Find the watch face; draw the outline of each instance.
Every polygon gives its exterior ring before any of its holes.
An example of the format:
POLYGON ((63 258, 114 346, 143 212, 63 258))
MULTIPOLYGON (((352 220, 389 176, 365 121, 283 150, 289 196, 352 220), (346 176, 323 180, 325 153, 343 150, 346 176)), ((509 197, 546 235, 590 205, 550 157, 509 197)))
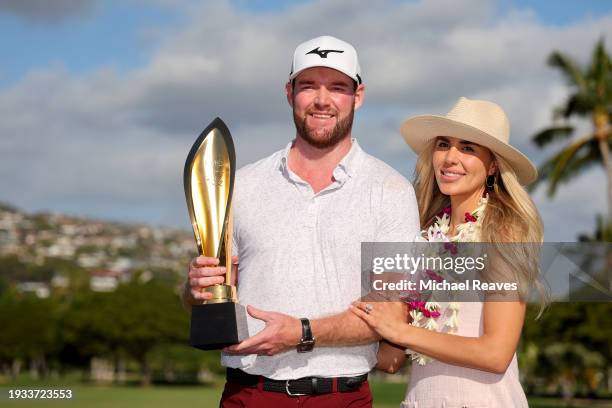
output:
POLYGON ((297 349, 298 352, 307 352, 312 351, 312 350, 314 346, 314 340, 305 340, 307 341, 303 341, 298 344, 297 349))

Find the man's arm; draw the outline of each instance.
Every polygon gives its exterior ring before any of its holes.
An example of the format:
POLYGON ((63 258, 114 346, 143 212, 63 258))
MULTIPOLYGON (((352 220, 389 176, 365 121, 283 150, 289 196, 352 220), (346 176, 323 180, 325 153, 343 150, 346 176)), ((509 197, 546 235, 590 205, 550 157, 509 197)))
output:
MULTIPOLYGON (((384 184, 381 202, 384 206, 379 210, 380 218, 376 238, 377 242, 390 242, 413 241, 419 232, 419 217, 415 194, 412 185, 402 176, 398 173, 392 173, 384 184)), ((382 338, 366 324, 355 319, 355 315, 348 310, 342 313, 325 318, 317 319, 311 321, 312 332, 316 340, 315 346, 335 346, 367 344, 373 342, 378 341, 382 338)))
POLYGON ((342 346, 361 345, 379 341, 380 337, 373 329, 348 310, 339 314, 324 318, 311 320, 311 326, 313 334, 315 338, 315 347, 320 346, 342 346))
MULTIPOLYGON (((238 344, 228 347, 224 351, 229 353, 265 355, 269 356, 295 349, 302 336, 302 326, 299 318, 292 317, 281 313, 264 311, 248 306, 246 311, 253 317, 265 322, 266 326, 262 331, 238 344)), ((315 347, 328 346, 342 346, 361 345, 379 341, 381 337, 358 317, 349 311, 328 317, 311 320, 311 327, 315 341, 315 347)))

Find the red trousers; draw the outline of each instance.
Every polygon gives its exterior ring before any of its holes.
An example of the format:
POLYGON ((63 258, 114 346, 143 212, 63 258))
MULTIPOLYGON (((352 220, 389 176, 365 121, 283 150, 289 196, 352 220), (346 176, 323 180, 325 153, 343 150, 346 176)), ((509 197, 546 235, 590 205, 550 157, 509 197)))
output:
POLYGON ((338 408, 344 407, 349 408, 372 408, 372 396, 370 391, 368 382, 364 381, 358 390, 347 392, 334 392, 323 394, 299 396, 290 396, 284 393, 268 391, 263 391, 261 383, 255 388, 250 388, 239 384, 231 383, 226 383, 220 402, 220 408, 338 408))

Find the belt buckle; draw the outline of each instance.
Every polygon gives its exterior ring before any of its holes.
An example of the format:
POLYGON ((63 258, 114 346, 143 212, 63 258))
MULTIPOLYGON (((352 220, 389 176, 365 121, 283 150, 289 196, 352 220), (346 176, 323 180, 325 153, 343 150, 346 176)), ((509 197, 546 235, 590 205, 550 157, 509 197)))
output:
POLYGON ((287 395, 291 396, 292 397, 296 397, 308 395, 309 394, 303 393, 292 393, 289 388, 289 382, 292 380, 286 380, 285 383, 285 388, 287 395))

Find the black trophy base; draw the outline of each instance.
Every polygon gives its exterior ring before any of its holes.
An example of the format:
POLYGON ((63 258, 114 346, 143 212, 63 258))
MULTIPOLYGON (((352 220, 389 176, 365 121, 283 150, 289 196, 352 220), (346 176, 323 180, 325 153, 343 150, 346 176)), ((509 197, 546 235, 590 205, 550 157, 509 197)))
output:
POLYGON ((193 347, 204 350, 218 350, 230 345, 237 344, 248 337, 248 330, 245 306, 232 302, 197 305, 192 305, 190 343, 193 347))

